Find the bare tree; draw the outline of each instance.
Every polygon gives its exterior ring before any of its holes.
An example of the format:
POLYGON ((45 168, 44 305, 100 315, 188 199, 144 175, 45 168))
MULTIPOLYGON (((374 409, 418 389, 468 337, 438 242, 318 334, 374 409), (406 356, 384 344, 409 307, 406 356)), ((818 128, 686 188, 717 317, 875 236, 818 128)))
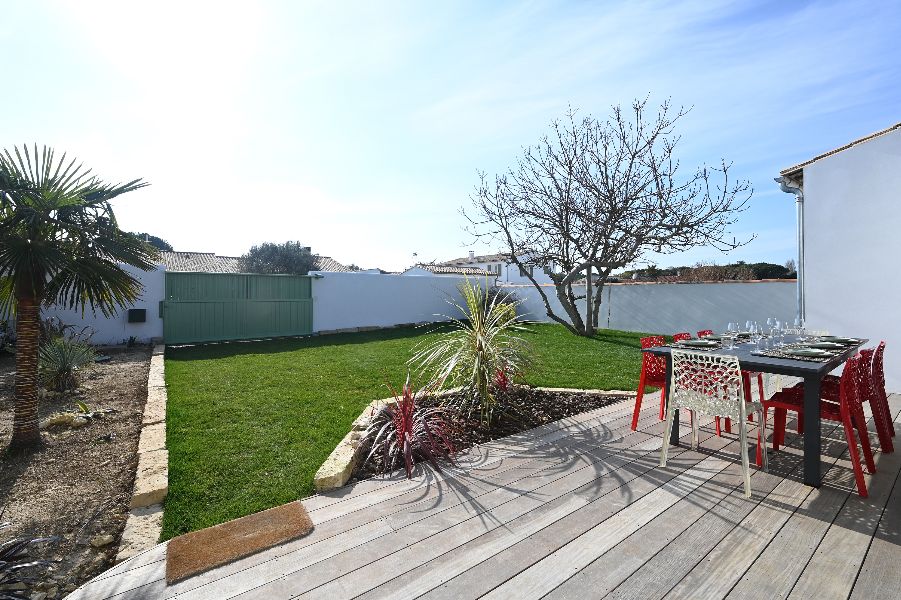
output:
POLYGON ((515 166, 492 180, 483 172, 473 198, 474 212, 468 215, 474 235, 501 242, 541 295, 548 316, 580 335, 593 335, 597 327, 603 288, 611 272, 633 263, 649 252, 671 253, 706 244, 727 252, 749 241, 727 240, 727 230, 752 195, 748 181, 729 181, 729 164, 722 160, 719 167, 701 167, 680 179, 676 148, 680 138, 672 134, 676 124, 687 112, 684 108, 673 110, 667 100, 651 115, 646 100, 636 100, 628 110, 615 105, 609 118, 602 122, 588 115, 579 121, 571 108, 564 119, 553 122, 551 135, 543 136, 537 145, 525 148, 515 166), (555 314, 546 291, 535 279, 527 265, 547 266, 564 315, 555 314))

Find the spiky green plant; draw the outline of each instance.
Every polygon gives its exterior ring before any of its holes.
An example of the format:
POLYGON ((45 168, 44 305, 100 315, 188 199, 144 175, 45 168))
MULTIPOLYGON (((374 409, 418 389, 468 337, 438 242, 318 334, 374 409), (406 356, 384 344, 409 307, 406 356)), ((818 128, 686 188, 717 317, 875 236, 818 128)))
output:
POLYGON ((94 349, 83 341, 58 336, 39 348, 39 372, 43 383, 47 388, 57 392, 65 392, 76 388, 79 383, 79 371, 84 367, 93 363, 96 357, 94 349))
POLYGON ((532 352, 529 344, 516 334, 524 329, 517 324, 515 308, 520 302, 511 302, 502 294, 487 295, 479 284, 467 279, 459 287, 464 303, 449 301, 460 313, 460 317, 449 317, 452 330, 439 335, 435 340, 416 347, 409 363, 425 377, 430 378, 436 388, 462 388, 460 393, 447 396, 445 402, 467 416, 477 413, 482 421, 487 423, 492 419, 497 403, 496 391, 509 380, 521 376, 529 364, 532 352))

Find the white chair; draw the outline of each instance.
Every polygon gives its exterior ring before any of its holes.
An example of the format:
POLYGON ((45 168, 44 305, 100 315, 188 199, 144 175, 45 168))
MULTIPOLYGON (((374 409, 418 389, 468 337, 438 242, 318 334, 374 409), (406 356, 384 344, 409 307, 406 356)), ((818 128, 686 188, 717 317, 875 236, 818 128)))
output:
POLYGON ((661 451, 660 466, 666 466, 669 441, 675 409, 684 409, 692 412, 692 449, 697 449, 699 414, 715 417, 728 417, 739 424, 739 433, 745 497, 751 497, 747 434, 749 414, 756 413, 759 428, 758 447, 762 454, 763 470, 768 470, 766 447, 766 429, 765 414, 761 404, 745 398, 740 367, 737 357, 673 350, 670 395, 667 411, 666 433, 661 451))

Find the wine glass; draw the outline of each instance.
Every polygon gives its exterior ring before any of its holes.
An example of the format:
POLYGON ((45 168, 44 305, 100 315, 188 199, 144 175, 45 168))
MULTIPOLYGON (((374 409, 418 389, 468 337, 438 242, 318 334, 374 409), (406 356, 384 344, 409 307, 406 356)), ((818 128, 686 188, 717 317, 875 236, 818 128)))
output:
POLYGON ((745 326, 746 331, 751 332, 754 322, 750 320, 747 320, 745 326))
POLYGON ((783 323, 778 320, 774 320, 773 331, 773 340, 776 347, 780 347, 784 345, 784 330, 783 323))
POLYGON ((798 332, 798 339, 803 342, 806 338, 805 331, 805 324, 803 319, 797 316, 794 321, 794 325, 798 332))

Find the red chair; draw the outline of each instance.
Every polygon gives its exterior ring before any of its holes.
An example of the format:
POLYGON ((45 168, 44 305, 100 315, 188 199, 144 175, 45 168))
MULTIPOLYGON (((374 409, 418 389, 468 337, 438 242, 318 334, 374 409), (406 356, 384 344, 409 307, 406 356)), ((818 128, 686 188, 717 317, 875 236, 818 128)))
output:
MULTIPOLYGON (((666 402, 665 392, 666 368, 666 358, 644 352, 643 357, 642 369, 639 382, 631 429, 635 431, 638 422, 645 386, 661 387, 660 402, 660 419, 665 420, 666 402)), ((663 346, 666 342, 664 336, 652 336, 641 339, 642 348, 647 348, 663 346)), ((680 332, 673 335, 673 341, 676 342, 691 339, 691 334, 687 332, 680 332)), ((721 436, 720 416, 715 418, 717 436, 721 436)), ((731 434, 731 421, 727 418, 726 431, 731 434)), ((693 420, 693 415, 689 416, 693 420)))
MULTIPOLYGON (((891 417, 891 411, 889 405, 885 383, 884 366, 884 360, 885 342, 882 340, 875 351, 872 365, 873 383, 873 394, 872 399, 881 404, 884 418, 884 422, 889 433, 889 437, 895 437, 895 432, 894 423, 891 417)), ((888 444, 892 445, 890 439, 888 444)))
POLYGON ((697 332, 698 339, 699 338, 703 338, 706 336, 713 335, 714 331, 709 329, 705 329, 697 332))
MULTIPOLYGON (((843 424, 859 495, 864 498, 868 495, 854 433, 855 428, 862 449, 868 473, 875 473, 875 465, 862 406, 862 395, 868 393, 868 378, 862 364, 863 359, 859 354, 847 360, 840 381, 839 403, 821 400, 821 419, 837 421, 843 424)), ((797 413, 799 419, 803 418, 802 413, 804 391, 803 384, 777 392, 771 399, 764 401, 764 419, 770 407, 774 409, 773 450, 777 450, 784 442, 787 411, 791 410, 797 413)))
MULTIPOLYGON (((666 358, 643 352, 642 361, 642 367, 638 387, 631 429, 636 430, 644 392, 646 386, 661 388, 660 396, 661 418, 664 419, 665 400, 666 358)), ((641 339, 641 347, 644 349, 662 346, 666 343, 664 336, 649 336, 641 339)))
MULTIPOLYGON (((861 402, 869 402, 873 416, 882 453, 890 453, 894 450, 891 438, 894 434, 894 427, 890 412, 885 386, 884 373, 884 354, 885 342, 883 341, 874 349, 866 349, 859 351, 862 359, 860 368, 866 383, 861 394, 861 402)), ((832 402, 839 402, 840 390, 840 378, 835 376, 826 376, 822 382, 821 397, 825 400, 832 402)))

